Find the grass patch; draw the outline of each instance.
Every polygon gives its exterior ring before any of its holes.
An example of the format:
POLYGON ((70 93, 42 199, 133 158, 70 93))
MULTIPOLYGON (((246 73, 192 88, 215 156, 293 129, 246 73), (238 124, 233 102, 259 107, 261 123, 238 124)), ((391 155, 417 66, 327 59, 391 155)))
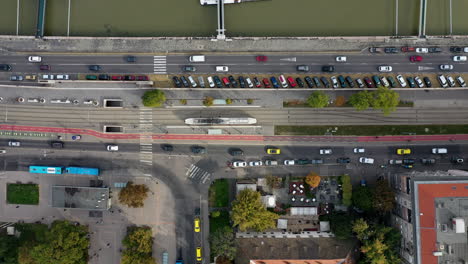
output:
POLYGON ((451 134, 468 134, 468 125, 373 125, 369 126, 275 126, 275 135, 338 135, 373 136, 396 135, 409 135, 407 134, 424 135, 451 134))
POLYGON ((37 205, 39 202, 39 186, 36 184, 7 184, 7 202, 11 204, 26 204, 37 205))
POLYGON ((220 216, 218 217, 211 217, 210 215, 210 233, 213 234, 218 230, 219 230, 226 226, 230 226, 229 212, 227 211, 220 211, 220 216))
POLYGON ((209 190, 209 199, 210 207, 228 207, 229 201, 229 185, 227 179, 219 179, 214 181, 209 190))

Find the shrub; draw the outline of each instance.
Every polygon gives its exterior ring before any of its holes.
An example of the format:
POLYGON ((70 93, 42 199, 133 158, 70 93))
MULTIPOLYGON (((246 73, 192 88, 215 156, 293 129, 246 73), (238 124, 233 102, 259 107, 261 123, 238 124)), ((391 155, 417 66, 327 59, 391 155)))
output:
POLYGON ((179 102, 184 105, 188 104, 187 103, 187 99, 180 99, 179 102))
POLYGON ((323 92, 321 91, 315 91, 308 97, 307 102, 308 106, 315 108, 322 108, 327 106, 329 101, 329 96, 323 92))
POLYGON ((166 102, 166 98, 164 92, 156 89, 157 90, 146 91, 142 97, 142 102, 144 106, 149 107, 158 107, 165 103, 166 102))
POLYGON ((214 98, 210 96, 206 96, 204 100, 203 101, 203 105, 207 106, 208 107, 213 105, 214 99, 214 98))
POLYGON ((247 99, 247 104, 251 105, 252 103, 253 105, 254 100, 252 99, 247 99))
POLYGON ((226 104, 231 105, 233 102, 233 100, 229 98, 228 98, 224 101, 226 101, 226 104))

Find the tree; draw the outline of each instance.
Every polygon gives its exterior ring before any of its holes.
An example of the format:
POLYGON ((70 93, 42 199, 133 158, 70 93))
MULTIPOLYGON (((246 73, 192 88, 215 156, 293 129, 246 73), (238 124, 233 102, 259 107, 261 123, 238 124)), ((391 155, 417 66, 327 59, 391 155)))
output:
POLYGON ((315 188, 319 186, 321 179, 321 178, 318 174, 314 172, 310 172, 306 177, 305 179, 305 183, 309 185, 310 187, 315 188))
POLYGON ((229 105, 233 103, 233 100, 230 98, 226 98, 228 99, 225 99, 227 105, 229 105))
POLYGON ((327 220, 331 223, 330 224, 331 231, 335 234, 336 238, 341 239, 347 239, 351 237, 352 237, 352 220, 348 214, 344 212, 335 212, 325 217, 327 218, 323 220, 327 220))
POLYGON ((267 186, 271 188, 272 189, 279 188, 281 187, 282 179, 281 177, 270 175, 272 174, 270 174, 265 177, 266 178, 266 182, 267 186))
POLYGON ((136 208, 145 206, 144 205, 144 200, 147 198, 149 189, 146 185, 142 184, 136 185, 132 183, 134 182, 128 182, 126 186, 119 193, 119 202, 128 206, 136 208))
POLYGON ((160 90, 155 89, 155 90, 146 91, 142 97, 143 105, 147 107, 158 107, 165 103, 166 102, 166 98, 164 92, 160 90))
POLYGON ((359 186, 355 189, 353 189, 352 195, 352 199, 353 205, 365 211, 371 211, 373 208, 373 203, 372 205, 373 197, 372 199, 373 195, 372 192, 370 188, 366 186, 359 186))
POLYGON ((247 229, 252 228, 260 232, 275 226, 275 221, 278 217, 278 215, 274 213, 267 211, 260 198, 260 193, 249 189, 245 189, 238 193, 236 200, 232 204, 232 210, 231 219, 233 223, 233 226, 238 226, 240 231, 244 231, 247 229))
POLYGON ((307 104, 311 107, 316 108, 322 108, 327 106, 329 102, 329 96, 323 92, 321 91, 315 91, 309 96, 307 100, 307 104))
POLYGON ((217 257, 222 256, 230 260, 234 259, 236 254, 235 237, 232 228, 226 226, 218 230, 212 234, 210 234, 210 240, 211 252, 213 257, 217 257))
POLYGON ((1 234, 0 237, 0 263, 3 264, 16 264, 18 263, 17 258, 18 260, 18 240, 15 236, 11 236, 3 234, 1 234))
POLYGON ((354 94, 350 96, 349 101, 350 104, 358 110, 365 110, 369 108, 372 105, 373 101, 373 94, 367 91, 360 91, 362 92, 354 93, 354 94))
POLYGON ((54 221, 50 230, 46 234, 46 239, 44 243, 41 243, 33 247, 30 253, 31 258, 33 259, 35 264, 83 264, 87 263, 89 242, 89 238, 87 238, 87 227, 83 226, 76 226, 67 221, 54 221))
POLYGON ((364 245, 361 248, 361 252, 365 253, 365 257, 368 261, 368 263, 375 264, 387 264, 387 260, 385 254, 385 252, 388 248, 383 242, 381 239, 376 239, 372 240, 365 240, 363 241, 364 245))
POLYGON ((399 103, 399 95, 397 92, 386 87, 379 87, 377 91, 374 91, 373 95, 374 99, 372 102, 372 105, 374 109, 380 109, 385 114, 383 115, 388 115, 392 112, 395 111, 399 103))
POLYGON ((127 229, 127 234, 122 243, 126 248, 123 250, 122 255, 121 264, 155 264, 155 260, 152 256, 153 241, 151 228, 147 227, 140 227, 132 226, 127 229))
POLYGON ((213 105, 214 103, 214 98, 210 96, 206 96, 204 100, 203 101, 203 105, 207 106, 208 107, 213 105))
POLYGON ((367 223, 364 219, 360 218, 353 222, 352 232, 353 231, 356 235, 356 237, 360 240, 365 240, 368 236, 369 225, 367 223))
POLYGON ((340 177, 342 184, 342 194, 343 198, 342 199, 342 203, 347 206, 350 206, 352 203, 352 188, 351 179, 349 175, 343 175, 340 177))
POLYGON ((373 205, 374 209, 375 209, 381 213, 384 214, 391 211, 394 207, 395 195, 392 189, 390 188, 387 180, 381 179, 382 180, 378 180, 373 194, 373 205))
POLYGON ((212 211, 211 213, 211 217, 214 218, 220 217, 221 213, 220 211, 212 211))

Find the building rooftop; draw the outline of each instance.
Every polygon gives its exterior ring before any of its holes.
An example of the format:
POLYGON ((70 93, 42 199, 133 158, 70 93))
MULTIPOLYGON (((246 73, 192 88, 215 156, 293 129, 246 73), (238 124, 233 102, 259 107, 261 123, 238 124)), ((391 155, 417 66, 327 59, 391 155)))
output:
POLYGON ((61 208, 77 209, 92 210, 108 210, 110 207, 109 188, 95 187, 87 187, 65 186, 52 186, 52 207, 61 208))

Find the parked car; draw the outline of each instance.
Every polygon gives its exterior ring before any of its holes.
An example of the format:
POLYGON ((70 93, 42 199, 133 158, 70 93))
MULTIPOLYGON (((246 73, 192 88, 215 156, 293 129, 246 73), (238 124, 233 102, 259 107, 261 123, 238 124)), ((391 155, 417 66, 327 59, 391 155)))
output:
POLYGON ((397 75, 396 77, 398 82, 399 82, 401 87, 403 87, 403 88, 407 86, 407 84, 403 76, 401 75, 397 75))
POLYGON ((357 77, 356 82, 359 88, 364 88, 364 86, 365 86, 363 81, 359 78, 358 79, 357 77))
POLYGON ((379 77, 377 75, 373 75, 372 78, 373 82, 374 80, 375 86, 376 87, 381 87, 381 83, 379 77))
POLYGON ((228 78, 232 87, 235 88, 237 88, 237 84, 238 84, 235 78, 234 78, 231 74, 228 78))
POLYGON ((198 146, 194 145, 196 146, 191 146, 191 148, 190 148, 192 153, 197 154, 206 154, 206 148, 201 146, 198 146))
POLYGON ((295 165, 295 160, 284 160, 284 165, 288 166, 295 165))
POLYGON ((408 169, 412 169, 413 167, 413 165, 409 164, 403 164, 402 167, 408 169))
POLYGON ((365 157, 360 157, 359 160, 360 163, 365 164, 372 164, 374 163, 374 159, 373 158, 365 157))
POLYGON ((111 81, 112 80, 118 81, 123 80, 123 76, 119 75, 112 75, 111 77, 111 81))
POLYGON ((11 76, 10 77, 10 81, 23 81, 24 79, 25 78, 21 75, 13 75, 11 76))
POLYGON ((188 80, 193 88, 197 87, 197 84, 195 80, 192 76, 188 76, 188 80))
POLYGON ((185 77, 186 76, 181 76, 180 78, 184 87, 186 87, 186 88, 190 86, 190 85, 185 77))
POLYGON ((468 53, 468 47, 464 47, 463 50, 463 52, 468 53))
POLYGON ((457 81, 461 87, 466 87, 466 84, 464 80, 461 76, 460 76, 456 77, 456 79, 457 81))
POLYGON ((371 80, 370 78, 366 77, 365 76, 364 81, 365 83, 368 88, 375 88, 375 86, 371 80))
POLYGON ((194 66, 184 66, 183 69, 184 72, 194 72, 196 71, 196 67, 194 66))
POLYGON ((416 52, 419 53, 428 53, 429 52, 428 48, 424 48, 420 47, 421 48, 416 48, 416 52))
POLYGON ((25 78, 25 80, 29 80, 33 81, 36 80, 36 75, 26 75, 25 78))
POLYGON ((403 159, 403 164, 414 164, 415 162, 415 160, 413 159, 403 159))
POLYGON ((380 66, 378 68, 379 73, 380 72, 391 72, 392 70, 392 66, 384 65, 380 66))
POLYGON ((223 77, 222 80, 223 83, 225 87, 229 88, 230 86, 230 82, 228 78, 227 77, 223 77))
POLYGON ((444 88, 448 87, 448 84, 446 78, 442 75, 438 75, 437 78, 441 86, 444 88))
POLYGON ((414 79, 416 83, 419 88, 423 88, 424 86, 424 84, 422 80, 421 80, 417 75, 414 79))
POLYGON ((403 164, 403 160, 400 160, 392 159, 387 162, 391 165, 399 165, 403 164))
POLYGON ((42 77, 43 80, 53 80, 55 76, 51 74, 43 74, 42 77))
POLYGON ((254 160, 256 161, 251 161, 249 162, 249 166, 255 167, 258 166, 262 166, 263 164, 264 163, 260 160, 254 160))
POLYGON ((293 78, 288 76, 287 79, 288 82, 292 89, 293 88, 297 87, 297 84, 293 78))
POLYGON ((347 61, 347 57, 345 56, 338 56, 335 58, 336 62, 346 62, 347 61))
POLYGON ((12 69, 11 65, 7 64, 0 64, 0 71, 11 71, 12 69))
POLYGON ((215 83, 217 88, 222 88, 223 85, 220 78, 217 76, 213 76, 213 80, 215 83))
POLYGON ((467 61, 467 56, 453 56, 453 60, 454 62, 458 62, 467 61))
POLYGON ((380 53, 381 52, 381 48, 375 47, 369 47, 369 52, 372 53, 380 53))
POLYGON ((86 80, 96 80, 99 78, 95 75, 87 75, 85 76, 86 80))
POLYGON ((215 83, 213 77, 209 76, 208 75, 207 80, 208 85, 210 88, 214 88, 215 87, 215 83))
POLYGON ((174 149, 172 145, 168 144, 162 144, 161 146, 162 150, 169 152, 173 151, 173 149, 174 149))
POLYGON ((299 159, 295 161, 295 164, 300 165, 306 165, 310 164, 310 160, 306 159, 299 159))
POLYGON ((429 53, 438 53, 442 52, 442 48, 436 47, 429 47, 428 49, 429 53))
POLYGON ((331 76, 330 78, 332 83, 332 87, 334 88, 338 88, 338 82, 336 77, 335 76, 331 76))
POLYGON ((246 162, 242 160, 235 160, 237 161, 233 161, 231 164, 231 167, 236 168, 248 167, 247 166, 247 162, 246 162))
POLYGON ((429 78, 428 77, 424 77, 423 79, 427 87, 430 87, 428 88, 432 87, 432 84, 429 78))
POLYGON ((330 84, 327 79, 326 77, 321 77, 320 79, 322 82, 325 88, 330 88, 330 84))
POLYGON ((261 88, 262 86, 261 82, 259 81, 257 77, 254 77, 253 80, 254 83, 256 88, 261 88))
POLYGON ((276 160, 272 160, 268 159, 270 160, 265 160, 265 165, 270 166, 274 166, 278 165, 278 162, 276 160))
POLYGON ((312 164, 323 164, 323 159, 313 159, 309 162, 312 164))
POLYGON ((359 148, 354 148, 353 151, 355 153, 365 153, 365 148, 357 147, 359 148))
POLYGON ((298 77, 295 79, 297 84, 300 88, 304 88, 304 83, 300 77, 298 77))
POLYGON ((381 76, 383 77, 380 77, 381 82, 384 87, 389 87, 390 85, 390 84, 385 76, 381 76))
POLYGON ((218 72, 227 72, 229 71, 229 67, 227 66, 217 66, 215 68, 217 73, 218 72))
POLYGON ((385 53, 397 53, 400 51, 395 47, 386 47, 384 50, 385 53))
POLYGON ((303 79, 306 81, 306 82, 309 88, 314 88, 314 83, 311 77, 307 76, 303 79))
POLYGON ((396 88, 397 87, 397 83, 396 82, 392 76, 388 76, 387 79, 389 81, 390 85, 392 88, 396 88))
POLYGON ((462 47, 455 46, 451 46, 449 50, 450 50, 450 52, 456 53, 460 53, 464 50, 463 49, 462 47))
POLYGON ((345 79, 347 82, 350 88, 354 88, 355 87, 353 79, 349 76, 346 76, 345 79))
POLYGON ((287 88, 288 87, 288 83, 285 77, 283 76, 285 75, 280 75, 278 79, 279 81, 279 82, 283 88, 287 88))
POLYGON ((305 65, 298 65, 296 68, 297 71, 306 72, 310 71, 309 70, 309 66, 305 65))
POLYGON ((410 56, 410 61, 413 62, 421 62, 423 59, 423 57, 418 55, 412 55, 414 56, 410 56))
POLYGON ((339 82, 341 87, 343 88, 347 88, 347 85, 345 79, 342 75, 340 75, 338 76, 338 80, 339 82))
POLYGON ((271 88, 271 86, 269 80, 266 78, 265 77, 262 81, 266 89, 267 88, 271 88))
POLYGON ((245 80, 247 85, 249 88, 253 88, 254 86, 253 82, 252 81, 248 76, 245 80))
POLYGON ((435 164, 436 162, 436 160, 432 158, 421 158, 421 160, 420 160, 422 164, 426 165, 435 164))
POLYGON ((280 87, 278 82, 276 78, 273 76, 270 78, 270 80, 272 84, 273 88, 278 88, 280 87))
POLYGON ((454 66, 453 68, 453 65, 447 64, 441 64, 440 66, 439 64, 439 69, 444 71, 448 71, 453 70, 454 66))
POLYGON ((416 84, 413 78, 413 77, 410 76, 406 78, 408 82, 409 86, 409 87, 414 88, 416 87, 416 84))
POLYGON ((464 159, 461 157, 453 156, 455 157, 451 157, 450 161, 455 164, 460 164, 464 162, 464 159))
POLYGON ((401 48, 401 51, 404 52, 413 52, 415 51, 415 47, 414 47, 405 46, 401 48))
POLYGON ((314 83, 317 88, 321 88, 322 86, 319 78, 314 76, 312 79, 313 79, 314 83))
POLYGON ((132 81, 136 80, 136 77, 133 75, 125 75, 124 78, 124 80, 128 81, 132 81))
POLYGON ((58 74, 60 75, 56 75, 56 79, 59 80, 69 80, 70 78, 68 74, 58 74))
POLYGON ((144 75, 138 75, 140 76, 136 76, 136 80, 139 81, 148 81, 149 80, 148 76, 144 75))
POLYGON ((239 82, 239 86, 242 88, 245 88, 245 79, 241 76, 238 77, 239 82))
POLYGON ((450 87, 455 87, 456 83, 453 77, 448 75, 446 77, 448 83, 450 87))
POLYGON ((448 152, 447 148, 432 148, 432 154, 447 154, 448 152))
POLYGON ((197 78, 201 88, 205 88, 205 84, 204 77, 202 76, 198 76, 197 78))
POLYGON ((335 70, 334 66, 332 65, 325 65, 327 66, 322 66, 322 72, 334 72, 335 70))

